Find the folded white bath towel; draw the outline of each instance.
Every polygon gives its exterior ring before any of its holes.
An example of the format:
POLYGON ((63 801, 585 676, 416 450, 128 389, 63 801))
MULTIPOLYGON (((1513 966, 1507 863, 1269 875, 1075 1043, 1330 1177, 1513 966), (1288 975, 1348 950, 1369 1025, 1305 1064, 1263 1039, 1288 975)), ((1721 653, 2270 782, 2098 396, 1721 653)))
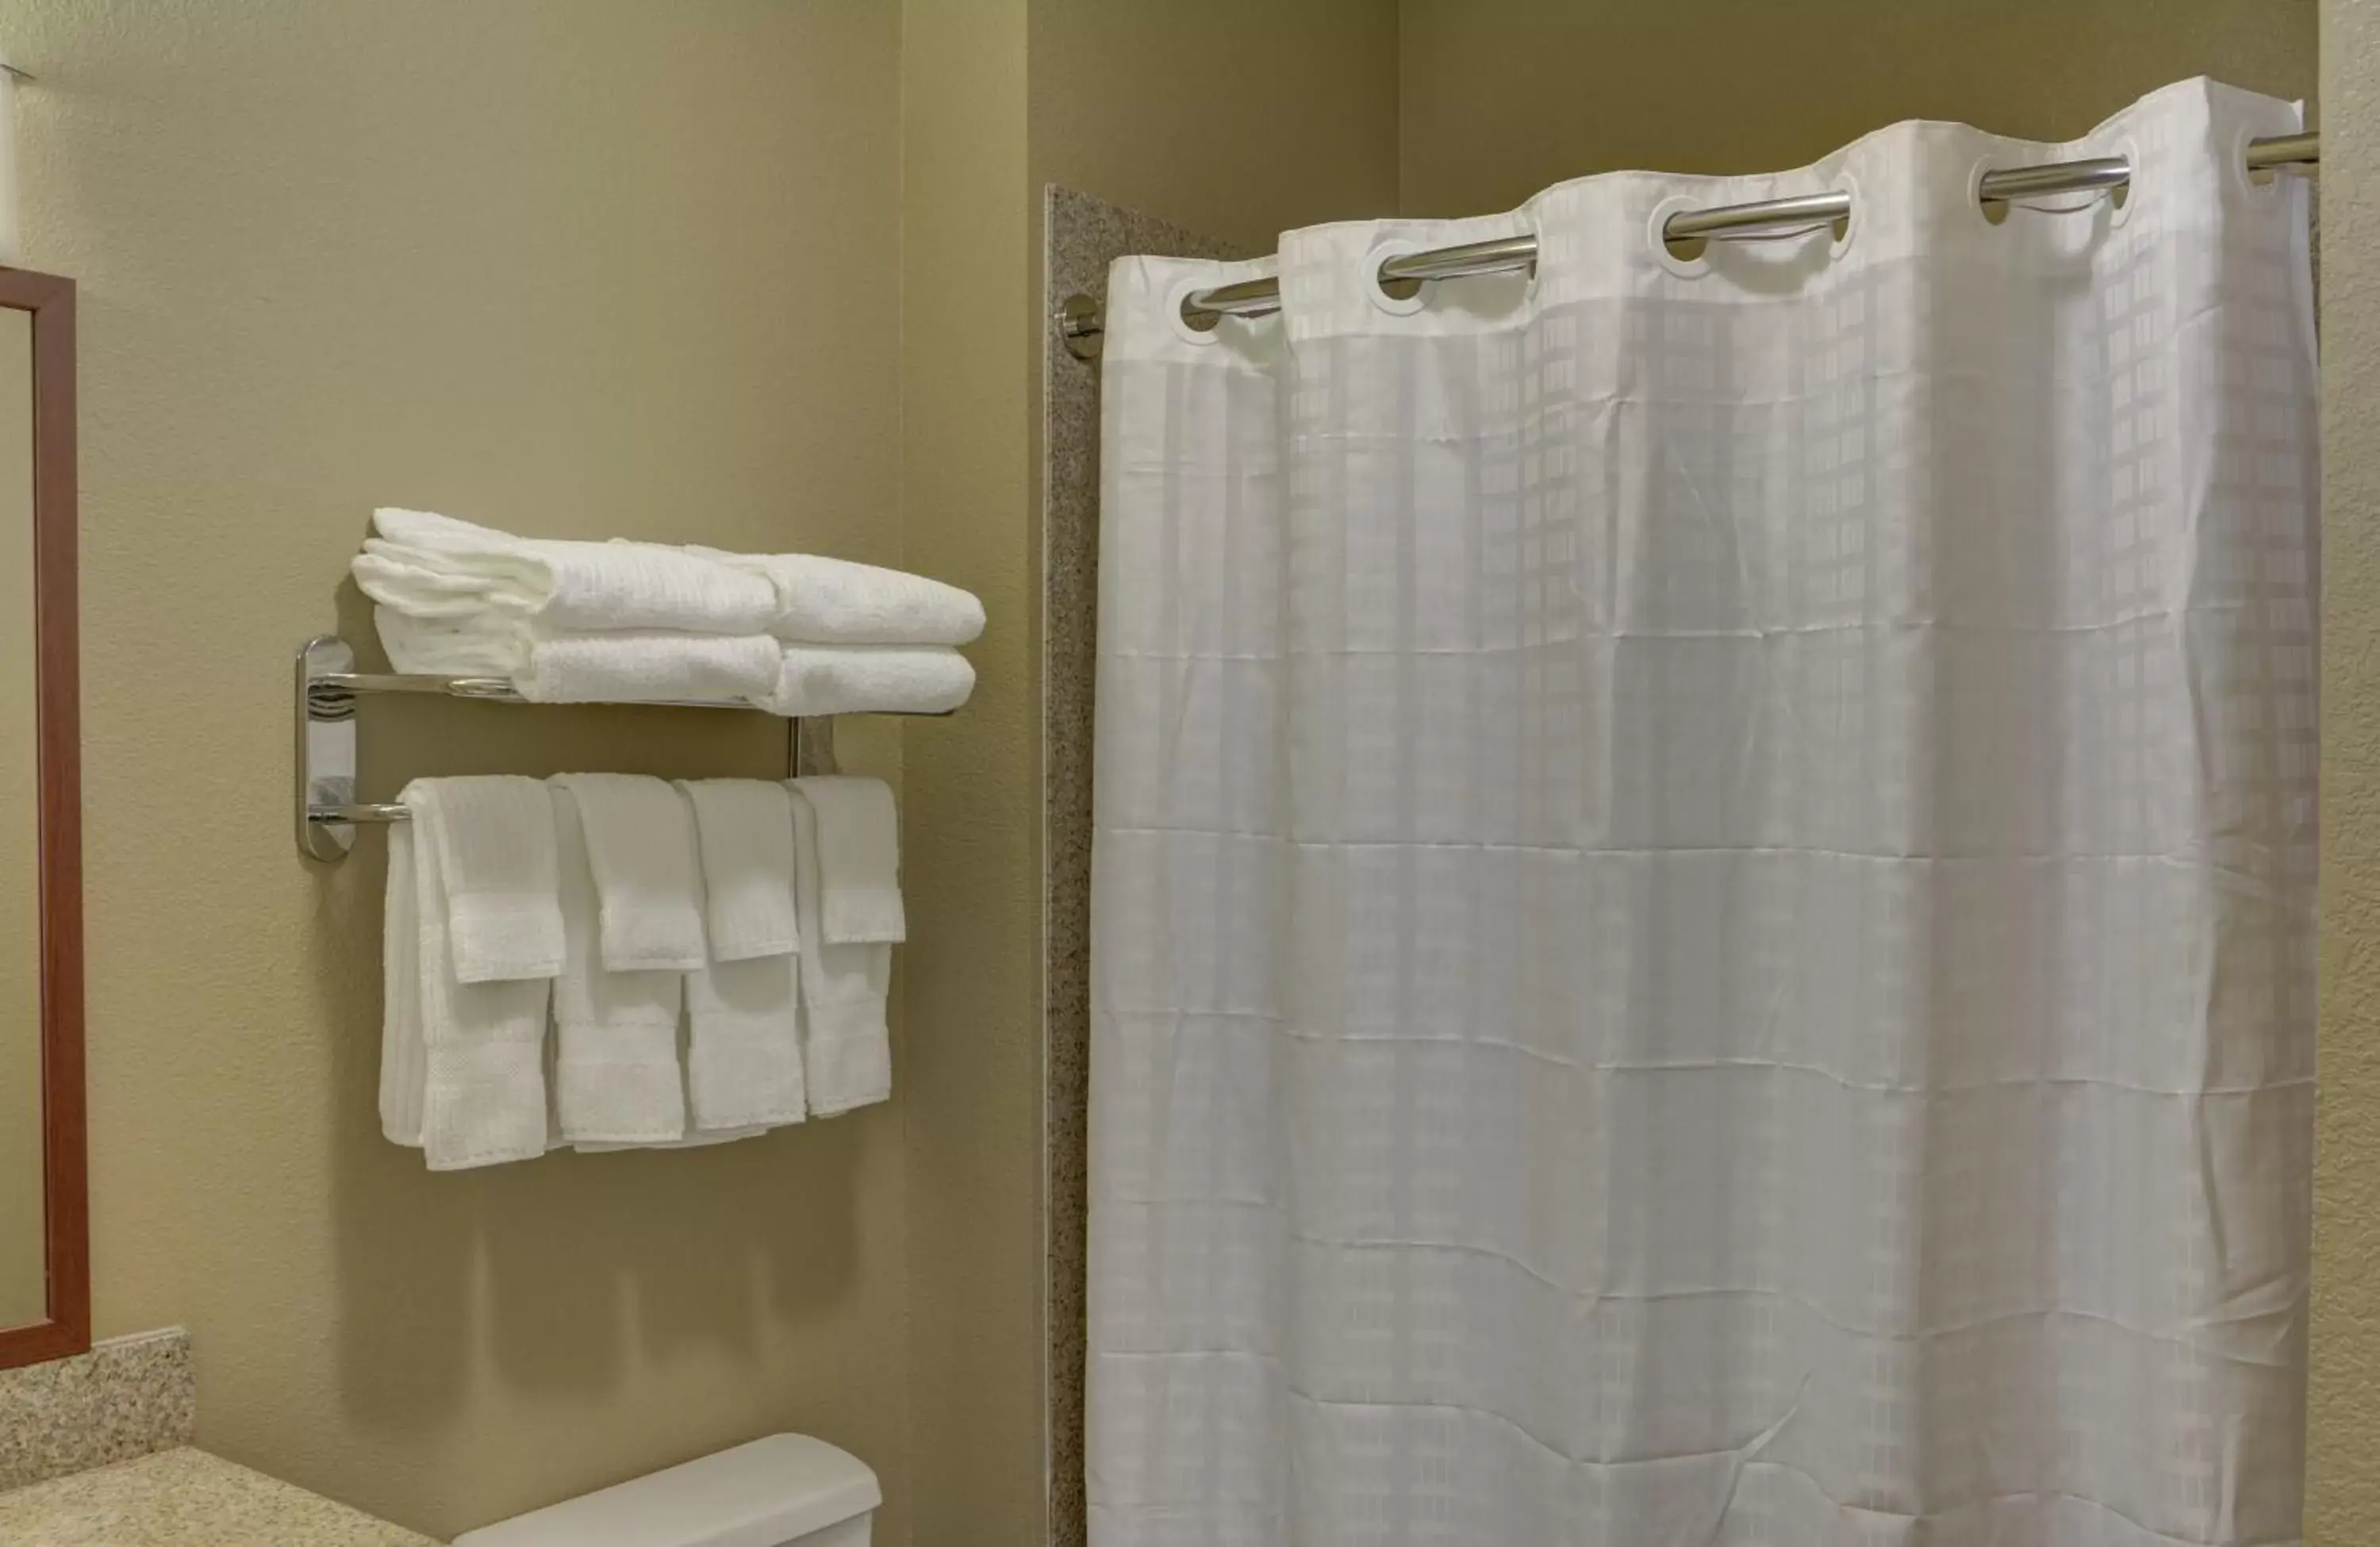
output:
POLYGON ((687 1010, 686 1091, 692 1129, 704 1132, 801 1122, 807 1115, 796 984, 796 956, 783 954, 713 964, 685 978, 687 1010))
POLYGON ((676 782, 694 810, 706 896, 706 931, 712 962, 722 963, 788 954, 799 949, 795 906, 793 834, 789 792, 780 784, 762 780, 713 779, 676 782))
POLYGON ((599 895, 576 799, 559 782, 540 786, 558 858, 566 946, 565 966, 554 988, 554 1105, 561 1141, 631 1145, 674 1141, 686 1132, 686 1094, 678 1048, 683 975, 672 969, 609 971, 601 963, 599 895))
POLYGON ((528 672, 515 674, 515 686, 524 698, 537 702, 658 702, 677 700, 751 701, 780 664, 764 636, 712 636, 643 632, 572 635, 540 640, 533 649, 528 672))
POLYGON ((480 626, 439 619, 422 619, 382 604, 374 609, 374 627, 393 667, 400 673, 512 678, 529 670, 536 641, 533 632, 524 625, 492 623, 480 626))
POLYGON ((526 581, 516 582, 476 572, 443 567, 439 556, 421 549, 368 537, 360 553, 350 561, 350 571, 359 589, 377 603, 423 620, 471 625, 510 618, 527 622, 540 611, 535 600, 536 588, 526 581))
POLYGON ((410 929, 415 944, 410 962, 399 947, 384 952, 384 965, 402 975, 408 967, 414 990, 385 984, 383 1079, 409 1079, 419 1073, 419 1097, 382 1089, 383 1131, 398 1142, 419 1141, 431 1170, 454 1170, 533 1157, 547 1149, 548 1127, 543 1047, 551 979, 534 979, 464 983, 455 976, 445 909, 441 805, 415 785, 399 793, 412 816, 406 861, 392 867, 387 930, 410 929))
POLYGON ((698 546, 687 550, 698 556, 765 578, 773 587, 778 604, 769 629, 784 640, 820 644, 958 645, 971 642, 982 633, 987 616, 979 599, 964 590, 915 574, 819 555, 804 554, 743 554, 698 546))
POLYGON ((885 944, 905 940, 905 919, 898 875, 899 859, 896 807, 891 787, 881 779, 844 776, 815 776, 793 780, 791 787, 807 799, 816 819, 821 910, 809 916, 813 935, 836 944, 885 944))
POLYGON ((794 717, 857 713, 941 713, 962 706, 971 694, 976 674, 965 658, 948 647, 832 646, 785 645, 772 692, 754 700, 776 714, 794 717))
POLYGON ((623 774, 582 774, 558 775, 554 781, 575 798, 599 898, 601 960, 606 970, 697 970, 709 963, 702 915, 701 881, 691 808, 675 786, 658 779, 623 774))
POLYGON ((671 546, 634 542, 533 540, 432 513, 384 507, 374 514, 378 538, 355 563, 357 583, 377 601, 419 616, 455 617, 456 603, 470 603, 468 615, 493 610, 535 619, 551 634, 621 629, 680 630, 725 634, 767 633, 780 607, 775 587, 764 578, 671 546))
POLYGON ((510 774, 418 780, 412 786, 417 803, 436 808, 437 817, 426 829, 440 844, 439 863, 455 974, 464 983, 553 977, 563 967, 564 922, 558 892, 550 800, 542 781, 510 774))
POLYGON ((676 700, 759 700, 773 694, 782 674, 782 646, 763 634, 729 635, 635 630, 545 636, 516 621, 477 627, 412 618, 385 606, 375 609, 375 624, 393 665, 402 673, 507 677, 523 698, 539 702, 651 702, 676 700))
MULTIPOLYGON (((883 944, 839 944, 823 940, 815 929, 797 960, 803 1020, 803 1054, 808 1109, 815 1115, 830 1115, 889 1097, 891 1078, 886 1008, 892 946, 883 944)), ((797 913, 808 920, 821 918, 818 818, 796 783, 792 791, 795 830, 797 913)))

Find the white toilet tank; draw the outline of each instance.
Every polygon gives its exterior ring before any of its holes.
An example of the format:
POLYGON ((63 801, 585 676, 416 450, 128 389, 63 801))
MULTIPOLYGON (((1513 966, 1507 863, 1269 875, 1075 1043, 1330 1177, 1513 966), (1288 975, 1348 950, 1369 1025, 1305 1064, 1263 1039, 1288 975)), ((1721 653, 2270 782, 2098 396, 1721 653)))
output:
POLYGON ((868 1547, 873 1513, 882 1499, 873 1470, 846 1452, 807 1435, 771 1436, 457 1536, 453 1547, 868 1547))

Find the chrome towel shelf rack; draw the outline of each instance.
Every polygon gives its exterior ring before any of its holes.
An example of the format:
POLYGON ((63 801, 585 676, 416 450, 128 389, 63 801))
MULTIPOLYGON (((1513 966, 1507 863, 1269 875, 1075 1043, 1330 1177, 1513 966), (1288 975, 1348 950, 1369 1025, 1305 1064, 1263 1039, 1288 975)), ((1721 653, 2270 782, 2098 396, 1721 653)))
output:
MULTIPOLYGON (((356 801, 358 700, 360 696, 383 693, 445 697, 477 701, 529 704, 504 678, 357 672, 353 647, 334 634, 306 640, 297 656, 295 702, 296 841, 302 856, 334 863, 352 850, 357 824, 388 824, 410 821, 410 811, 400 803, 356 801)), ((821 716, 789 720, 789 774, 821 774, 834 772, 833 719, 821 716)), ((741 700, 676 700, 644 702, 640 706, 766 713, 741 700)))

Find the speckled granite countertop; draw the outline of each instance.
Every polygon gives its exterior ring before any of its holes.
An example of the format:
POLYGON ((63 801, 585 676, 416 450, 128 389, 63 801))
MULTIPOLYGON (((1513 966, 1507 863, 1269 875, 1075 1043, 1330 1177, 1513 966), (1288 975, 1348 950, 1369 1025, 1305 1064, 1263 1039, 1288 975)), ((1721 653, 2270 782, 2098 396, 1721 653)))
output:
POLYGON ((201 1451, 186 1447, 78 1473, 0 1494, 0 1541, 11 1547, 437 1547, 428 1539, 201 1451))

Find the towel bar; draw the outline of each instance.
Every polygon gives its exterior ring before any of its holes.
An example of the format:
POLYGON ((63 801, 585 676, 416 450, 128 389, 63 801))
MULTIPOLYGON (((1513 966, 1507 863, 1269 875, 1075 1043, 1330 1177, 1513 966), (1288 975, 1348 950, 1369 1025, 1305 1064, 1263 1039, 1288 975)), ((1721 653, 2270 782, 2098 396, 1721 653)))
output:
MULTIPOLYGON (((355 801, 357 754, 356 701, 359 695, 377 693, 432 695, 491 702, 528 703, 505 678, 355 672, 355 650, 334 634, 310 639, 298 651, 296 665, 296 837, 302 856, 334 863, 353 849, 356 824, 385 824, 410 821, 410 812, 401 804, 355 801)), ((818 716, 787 721, 789 772, 799 774, 834 772, 832 717, 818 716)), ((747 701, 728 700, 672 700, 644 706, 735 710, 763 713, 747 701)))

